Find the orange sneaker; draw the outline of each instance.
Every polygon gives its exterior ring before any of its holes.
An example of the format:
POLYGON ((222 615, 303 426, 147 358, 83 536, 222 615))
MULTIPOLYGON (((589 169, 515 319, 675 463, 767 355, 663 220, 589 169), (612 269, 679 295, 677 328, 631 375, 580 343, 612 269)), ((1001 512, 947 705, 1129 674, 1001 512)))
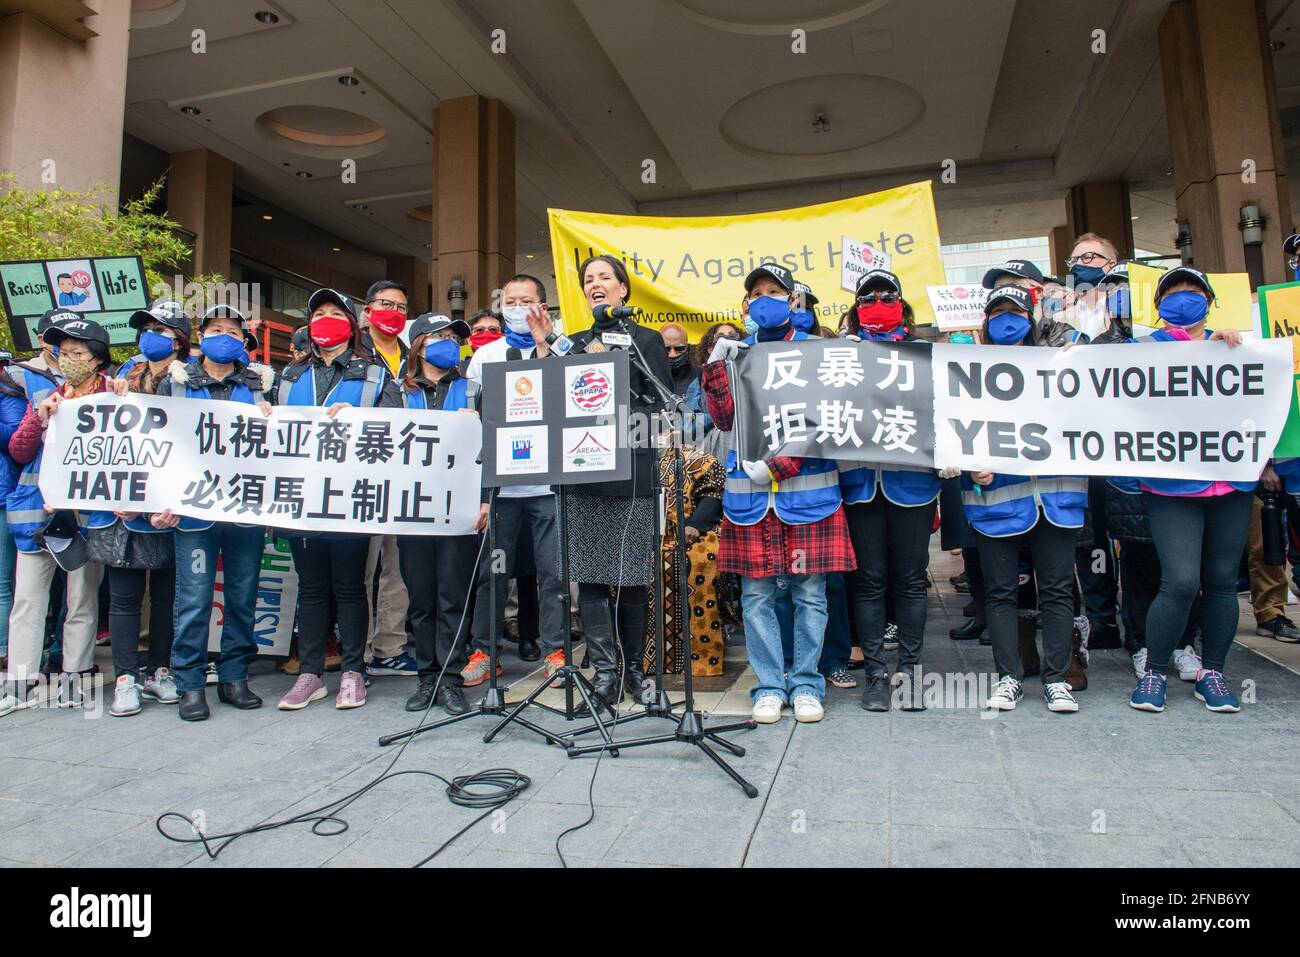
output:
MULTIPOLYGON (((483 683, 488 680, 490 672, 490 657, 482 651, 474 651, 469 658, 467 666, 462 672, 464 686, 471 687, 483 683)), ((502 669, 499 665, 497 671, 497 677, 501 677, 502 669)))
POLYGON ((565 657, 562 649, 553 652, 547 655, 544 660, 545 674, 547 678, 551 678, 557 670, 565 665, 565 657))

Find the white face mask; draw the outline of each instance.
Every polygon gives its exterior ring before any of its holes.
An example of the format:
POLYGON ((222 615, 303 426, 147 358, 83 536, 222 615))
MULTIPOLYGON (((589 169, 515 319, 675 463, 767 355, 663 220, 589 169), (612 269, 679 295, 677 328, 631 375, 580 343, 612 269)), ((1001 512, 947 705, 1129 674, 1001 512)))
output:
POLYGON ((1106 328, 1107 320, 1107 314, 1105 300, 1096 304, 1088 304, 1082 301, 1074 303, 1072 310, 1075 327, 1090 338, 1094 337, 1106 328))
POLYGON ((502 314, 509 328, 516 333, 528 333, 530 329, 527 319, 529 311, 529 306, 503 306, 502 314))

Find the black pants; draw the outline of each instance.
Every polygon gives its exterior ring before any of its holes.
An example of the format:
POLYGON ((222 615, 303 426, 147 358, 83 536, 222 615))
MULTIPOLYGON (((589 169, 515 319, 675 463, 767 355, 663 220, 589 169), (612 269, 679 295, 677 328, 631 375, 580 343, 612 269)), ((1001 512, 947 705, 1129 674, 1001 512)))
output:
POLYGON ((521 548, 527 548, 522 537, 526 529, 531 538, 533 567, 538 581, 538 610, 540 640, 549 653, 561 648, 568 625, 564 612, 568 585, 559 581, 559 551, 555 494, 518 498, 496 496, 493 508, 491 547, 499 554, 496 559, 486 547, 479 565, 473 627, 473 649, 486 652, 493 632, 500 638, 509 578, 516 574, 521 548), (495 584, 495 620, 493 620, 492 588, 495 584))
POLYGON ((578 602, 582 617, 588 653, 592 666, 598 672, 619 670, 618 656, 622 655, 627 659, 623 666, 625 672, 640 671, 645 645, 648 602, 648 588, 633 584, 614 588, 603 583, 578 583, 578 602))
POLYGON ((883 642, 886 619, 886 594, 892 587, 894 620, 898 628, 899 650, 899 669, 910 668, 919 663, 927 614, 926 582, 929 556, 928 545, 934 518, 935 504, 913 507, 900 506, 888 501, 880 491, 871 502, 848 505, 845 509, 857 565, 854 573, 854 610, 859 638, 867 668, 877 674, 885 671, 883 642))
POLYGON ((295 568, 299 577, 299 655, 302 674, 323 675, 325 650, 331 619, 331 598, 337 606, 337 629, 342 649, 343 671, 362 672, 369 617, 365 591, 365 569, 370 537, 362 535, 337 535, 290 539, 295 568))
POLYGON ((1161 576, 1160 589, 1149 610, 1146 627, 1149 669, 1165 674, 1171 656, 1183 636, 1198 589, 1203 593, 1200 615, 1204 669, 1221 671, 1238 624, 1237 571, 1247 538, 1252 508, 1251 492, 1234 491, 1224 495, 1208 497, 1179 497, 1144 493, 1153 540, 1160 559, 1161 576))
POLYGON ((1041 677, 1044 685, 1062 681, 1071 659, 1074 603, 1074 569, 1076 529, 1061 528, 1050 523, 1040 511, 1036 526, 1024 534, 1003 538, 994 538, 978 533, 980 556, 985 583, 987 617, 995 664, 1000 675, 1011 675, 1023 681, 1024 676, 1019 651, 1017 614, 1021 547, 1027 546, 1032 556, 1043 641, 1041 677))
POLYGON ((987 625, 985 589, 983 571, 980 559, 979 549, 975 547, 963 547, 962 552, 964 570, 970 584, 970 600, 974 602, 975 612, 974 620, 981 625, 987 625))
POLYGON ((474 597, 472 586, 479 547, 479 535, 441 536, 404 536, 397 537, 401 572, 409 597, 408 615, 413 633, 418 672, 421 681, 437 678, 440 666, 444 668, 442 680, 444 685, 463 685, 462 671, 467 663, 474 597))
POLYGON ((1076 545, 1076 569, 1082 593, 1084 613, 1095 624, 1116 625, 1117 595, 1116 557, 1110 537, 1105 507, 1106 479, 1094 476, 1088 479, 1088 495, 1092 540, 1090 545, 1076 545))
POLYGON ((150 621, 147 671, 151 676, 158 668, 169 666, 174 636, 173 608, 175 596, 175 566, 152 570, 125 568, 108 565, 105 569, 110 588, 109 619, 110 637, 115 676, 135 675, 140 665, 139 644, 143 598, 148 580, 150 599, 150 621))

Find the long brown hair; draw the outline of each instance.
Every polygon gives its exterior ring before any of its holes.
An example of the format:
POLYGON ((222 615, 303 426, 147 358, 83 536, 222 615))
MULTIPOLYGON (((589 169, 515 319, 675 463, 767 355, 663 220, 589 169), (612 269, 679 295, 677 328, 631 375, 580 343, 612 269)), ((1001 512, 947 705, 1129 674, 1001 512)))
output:
POLYGON ((733 330, 738 337, 743 339, 745 334, 742 329, 732 322, 721 322, 712 326, 704 333, 696 347, 695 357, 701 366, 707 362, 720 331, 724 326, 733 330))
POLYGON ((420 391, 422 387, 417 380, 420 363, 424 348, 428 344, 430 333, 426 332, 410 342, 409 350, 402 377, 401 384, 404 390, 413 394, 420 391))

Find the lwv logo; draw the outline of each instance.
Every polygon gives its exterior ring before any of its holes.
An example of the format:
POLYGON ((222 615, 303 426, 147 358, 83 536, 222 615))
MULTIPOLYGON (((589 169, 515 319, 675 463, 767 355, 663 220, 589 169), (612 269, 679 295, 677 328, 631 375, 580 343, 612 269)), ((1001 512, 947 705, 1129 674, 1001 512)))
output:
POLYGON ((148 937, 151 932, 151 894, 82 894, 75 885, 68 894, 56 894, 51 899, 50 925, 54 928, 131 928, 134 937, 148 937))

